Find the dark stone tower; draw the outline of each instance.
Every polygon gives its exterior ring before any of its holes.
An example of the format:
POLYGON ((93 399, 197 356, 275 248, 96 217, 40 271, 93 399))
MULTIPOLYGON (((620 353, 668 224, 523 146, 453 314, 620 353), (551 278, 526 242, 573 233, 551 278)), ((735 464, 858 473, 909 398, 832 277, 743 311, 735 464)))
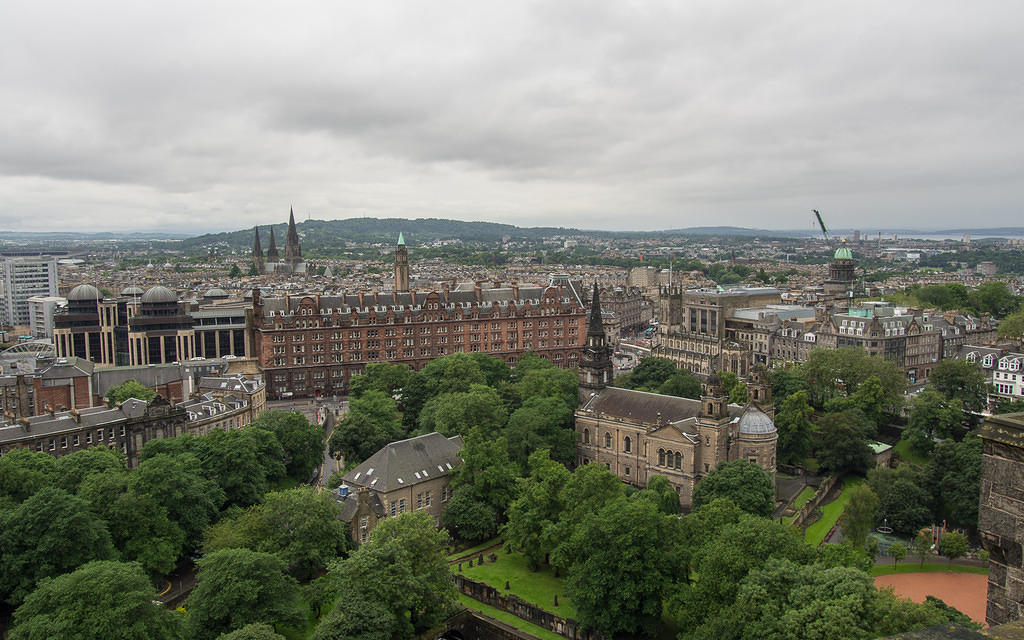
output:
POLYGON ((727 397, 723 389, 720 377, 717 373, 712 373, 706 383, 704 393, 701 398, 702 405, 701 410, 701 417, 714 420, 719 420, 723 418, 727 415, 726 408, 728 401, 727 397))
POLYGON ((270 227, 270 242, 266 254, 266 262, 271 263, 276 263, 280 262, 280 256, 276 245, 276 241, 273 226, 270 227))
POLYGON ((284 260, 288 267, 291 273, 298 271, 297 266, 301 261, 302 253, 296 228, 293 209, 291 209, 290 214, 287 233, 284 260))
POLYGON ((1020 524, 1024 516, 1024 493, 1021 489, 1024 484, 1024 413, 989 416, 978 432, 982 439, 981 482, 978 528, 984 548, 990 552, 987 598, 986 621, 989 625, 1004 624, 1024 617, 1024 595, 1020 586, 1024 583, 1024 532, 1020 524))
POLYGON ((261 245, 258 227, 257 225, 254 229, 253 260, 257 273, 264 274, 264 254, 261 245))
POLYGON ((395 292, 404 292, 409 291, 409 264, 408 253, 402 232, 400 233, 395 254, 395 264, 394 268, 395 292))
POLYGON ((829 277, 823 284, 824 293, 829 296, 839 297, 847 295, 848 292, 853 290, 855 282, 855 265, 851 250, 844 245, 835 250, 833 262, 829 264, 829 277))
POLYGON ((581 404, 585 402, 594 394, 611 384, 613 376, 611 357, 611 349, 608 345, 601 314, 598 287, 595 281, 587 334, 586 343, 582 350, 582 356, 579 368, 579 383, 578 388, 579 400, 581 404))
POLYGON ((774 419, 774 407, 772 397, 772 389, 770 379, 767 372, 763 367, 759 365, 749 375, 747 381, 748 399, 748 403, 756 407, 773 419, 774 419))

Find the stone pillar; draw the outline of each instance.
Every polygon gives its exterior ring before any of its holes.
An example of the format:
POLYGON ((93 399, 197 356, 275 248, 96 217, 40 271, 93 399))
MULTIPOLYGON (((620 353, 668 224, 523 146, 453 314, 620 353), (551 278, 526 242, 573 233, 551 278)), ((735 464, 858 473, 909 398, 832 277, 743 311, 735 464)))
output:
POLYGON ((979 529, 984 547, 990 552, 986 621, 990 625, 1003 624, 1024 617, 1024 560, 1022 556, 1022 543, 1024 539, 1024 413, 990 416, 979 431, 983 441, 981 491, 979 511, 979 529))

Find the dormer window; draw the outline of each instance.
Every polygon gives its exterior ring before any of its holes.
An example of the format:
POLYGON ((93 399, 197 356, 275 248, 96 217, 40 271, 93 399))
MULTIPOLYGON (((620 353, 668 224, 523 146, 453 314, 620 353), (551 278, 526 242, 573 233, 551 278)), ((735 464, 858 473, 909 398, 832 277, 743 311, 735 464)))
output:
POLYGON ((983 366, 986 368, 992 367, 993 363, 993 358, 992 354, 987 354, 984 358, 982 362, 983 366))

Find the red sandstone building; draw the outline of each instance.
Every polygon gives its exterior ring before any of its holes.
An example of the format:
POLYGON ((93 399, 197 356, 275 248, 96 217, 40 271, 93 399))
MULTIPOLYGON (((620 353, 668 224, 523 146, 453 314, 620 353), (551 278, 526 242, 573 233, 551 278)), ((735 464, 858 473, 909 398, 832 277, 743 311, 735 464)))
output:
POLYGON ((346 393, 351 376, 363 373, 368 362, 405 363, 418 370, 432 359, 454 353, 486 353, 513 365, 522 352, 533 351, 561 367, 577 366, 586 335, 586 311, 580 283, 563 276, 553 276, 547 286, 512 285, 505 287, 456 289, 430 292, 410 291, 325 294, 316 293, 264 298, 254 289, 252 326, 254 354, 267 377, 268 399, 339 394, 346 393))

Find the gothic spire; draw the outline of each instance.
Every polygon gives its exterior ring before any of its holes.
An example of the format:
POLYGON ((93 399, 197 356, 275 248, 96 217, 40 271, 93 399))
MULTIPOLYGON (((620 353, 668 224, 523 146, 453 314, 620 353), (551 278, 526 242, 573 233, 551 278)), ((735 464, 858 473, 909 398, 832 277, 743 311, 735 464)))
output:
POLYGON ((254 226, 254 234, 253 257, 263 257, 263 251, 261 247, 259 231, 258 226, 254 226))
POLYGON ((595 280, 593 292, 592 304, 588 326, 588 335, 604 335, 603 322, 600 308, 599 293, 597 282, 595 280))
POLYGON ((266 256, 270 261, 277 262, 279 259, 279 255, 278 250, 276 246, 276 241, 273 226, 271 226, 270 231, 270 241, 269 246, 267 250, 266 256))
POLYGON ((290 213, 286 243, 293 246, 298 247, 299 245, 299 240, 296 228, 293 207, 290 211, 290 213))
POLYGON ((405 245, 404 237, 402 232, 400 230, 400 232, 397 244, 401 246, 401 245, 405 245))

